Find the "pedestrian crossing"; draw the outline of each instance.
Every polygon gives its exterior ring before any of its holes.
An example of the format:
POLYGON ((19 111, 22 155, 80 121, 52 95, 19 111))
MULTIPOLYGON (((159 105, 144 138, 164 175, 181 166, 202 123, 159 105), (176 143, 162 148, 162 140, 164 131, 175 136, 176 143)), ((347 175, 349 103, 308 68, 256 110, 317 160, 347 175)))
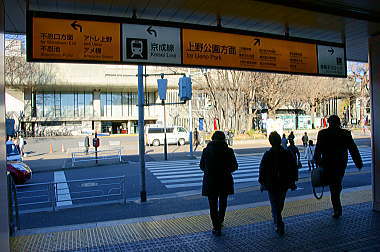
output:
MULTIPOLYGON (((202 184, 203 173, 199 167, 199 160, 178 160, 174 161, 161 161, 147 162, 146 165, 147 170, 151 172, 165 187, 169 189, 178 188, 185 189, 183 188, 200 187, 202 184)), ((244 183, 254 183, 258 181, 259 171, 259 167, 262 155, 236 155, 237 161, 239 165, 239 169, 235 172, 233 174, 235 184, 244 183)), ((360 151, 364 165, 371 164, 371 148, 360 148, 360 151)), ((300 178, 303 172, 305 176, 308 172, 308 167, 307 160, 303 158, 303 153, 301 153, 301 160, 302 166, 299 170, 300 178)), ((349 155, 348 167, 355 165, 349 155)))

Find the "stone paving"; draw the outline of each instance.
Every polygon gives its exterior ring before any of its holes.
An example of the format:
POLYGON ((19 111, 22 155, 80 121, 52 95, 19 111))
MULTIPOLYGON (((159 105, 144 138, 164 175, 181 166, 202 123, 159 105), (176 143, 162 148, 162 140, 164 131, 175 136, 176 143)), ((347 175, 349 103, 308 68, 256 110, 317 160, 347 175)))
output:
POLYGON ((286 202, 284 213, 286 228, 286 234, 282 237, 278 237, 274 231, 268 205, 253 207, 234 207, 227 212, 223 233, 221 237, 214 237, 211 233, 211 226, 208 214, 203 211, 189 215, 181 214, 168 217, 162 216, 157 216, 151 220, 138 219, 126 221, 121 220, 108 223, 99 223, 95 225, 80 225, 69 228, 62 227, 52 231, 37 231, 29 230, 29 234, 24 233, 11 238, 12 251, 174 251, 380 251, 380 213, 372 212, 371 195, 371 190, 366 189, 347 192, 343 194, 342 201, 344 207, 343 218, 336 220, 331 218, 331 208, 328 196, 320 200, 314 200, 311 196, 303 199, 291 200, 286 202))

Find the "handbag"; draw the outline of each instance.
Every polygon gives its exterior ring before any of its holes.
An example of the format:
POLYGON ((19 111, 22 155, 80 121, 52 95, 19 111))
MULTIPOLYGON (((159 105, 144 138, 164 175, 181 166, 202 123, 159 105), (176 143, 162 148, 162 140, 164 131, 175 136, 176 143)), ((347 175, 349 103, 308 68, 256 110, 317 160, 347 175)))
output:
POLYGON ((314 195, 316 199, 321 199, 323 195, 325 183, 324 179, 325 173, 323 167, 319 166, 316 166, 318 167, 312 169, 311 174, 311 181, 313 192, 314 195), (317 195, 316 188, 321 187, 322 187, 322 190, 319 196, 318 193, 317 195))

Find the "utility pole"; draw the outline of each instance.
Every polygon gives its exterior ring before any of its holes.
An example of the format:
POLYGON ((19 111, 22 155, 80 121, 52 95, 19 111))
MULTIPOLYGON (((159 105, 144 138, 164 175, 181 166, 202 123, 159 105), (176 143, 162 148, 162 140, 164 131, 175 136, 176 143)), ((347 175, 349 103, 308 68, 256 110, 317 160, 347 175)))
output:
POLYGON ((139 115, 138 119, 139 141, 139 159, 140 163, 141 181, 141 187, 140 196, 141 202, 146 202, 147 199, 146 194, 146 190, 145 169, 145 151, 144 130, 144 96, 143 75, 143 67, 142 65, 138 65, 138 109, 139 115))

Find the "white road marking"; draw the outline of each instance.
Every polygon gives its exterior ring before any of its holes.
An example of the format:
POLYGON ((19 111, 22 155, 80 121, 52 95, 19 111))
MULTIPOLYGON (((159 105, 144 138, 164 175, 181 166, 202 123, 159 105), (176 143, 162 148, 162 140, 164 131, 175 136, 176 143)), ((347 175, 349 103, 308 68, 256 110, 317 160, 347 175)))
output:
POLYGON ((72 202, 68 185, 66 179, 64 171, 58 171, 54 172, 54 182, 56 183, 57 203, 56 201, 57 207, 64 206, 72 205, 72 202))
MULTIPOLYGON (((197 187, 202 185, 203 172, 199 169, 199 160, 177 160, 173 161, 159 161, 147 162, 146 165, 147 169, 167 188, 174 188, 197 187)), ((236 155, 239 166, 239 170, 233 173, 234 181, 236 183, 258 182, 259 166, 261 161, 262 155, 254 155, 246 156, 236 155)), ((363 164, 371 164, 371 150, 367 148, 360 149, 363 164)), ((299 173, 306 172, 308 171, 308 166, 307 161, 304 157, 303 153, 301 152, 301 158, 302 168, 299 169, 299 173)), ((348 166, 352 167, 354 164, 349 154, 348 166)), ((297 190, 303 190, 301 188, 297 190)))

